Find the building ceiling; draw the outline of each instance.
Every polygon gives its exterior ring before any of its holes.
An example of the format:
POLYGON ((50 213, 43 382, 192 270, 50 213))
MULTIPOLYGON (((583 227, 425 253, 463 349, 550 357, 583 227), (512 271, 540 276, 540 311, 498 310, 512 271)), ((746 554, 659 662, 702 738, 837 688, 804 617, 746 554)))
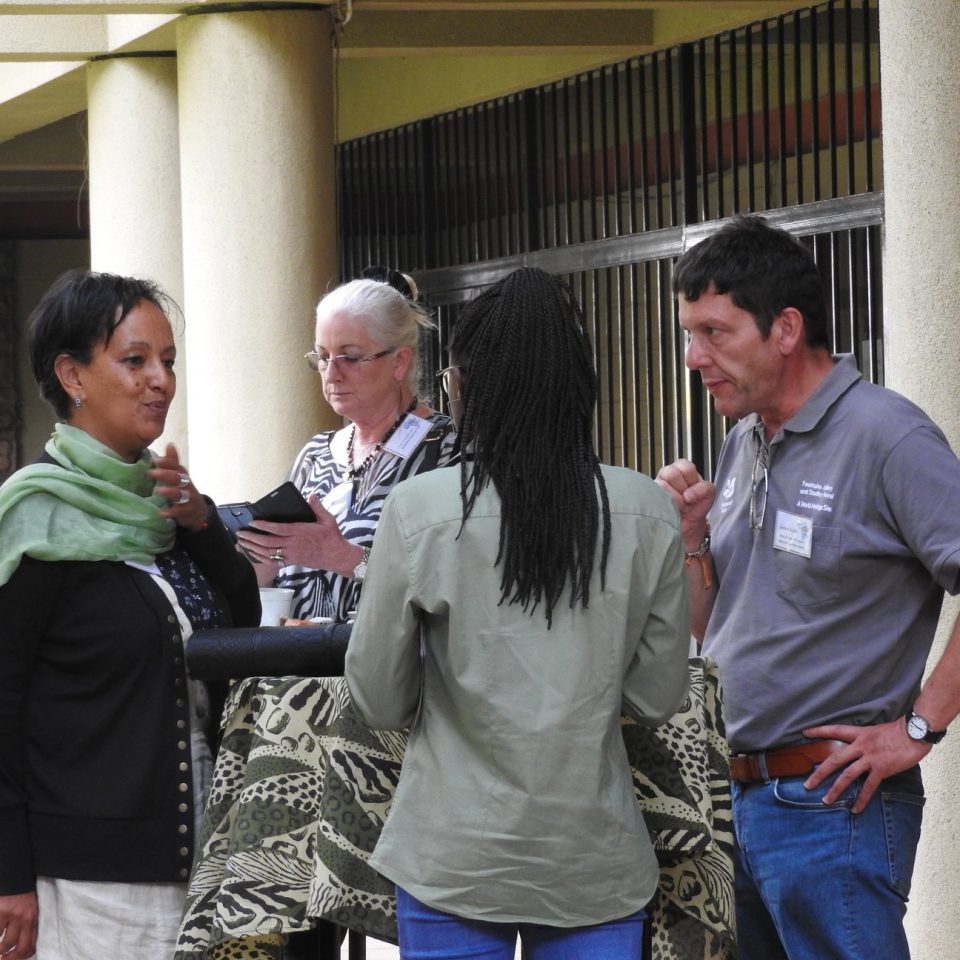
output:
MULTIPOLYGON (((339 97, 349 101, 350 85, 375 85, 381 77, 384 91, 403 85, 406 70, 419 93, 388 113, 393 125, 454 108, 423 68, 424 64, 455 58, 461 69, 465 58, 473 58, 479 73, 501 79, 490 86, 490 97, 544 82, 809 5, 795 0, 426 0, 341 0, 331 5, 337 23, 339 97), (496 69, 500 57, 510 69, 496 69)), ((0 0, 0 235, 10 235, 13 217, 27 216, 33 202, 74 204, 85 183, 86 63, 99 56, 175 51, 177 17, 204 4, 161 0, 0 0)), ((343 112, 354 126, 339 131, 344 138, 383 128, 382 114, 365 117, 356 108, 343 112)), ((258 0, 258 8, 290 4, 291 0, 258 0)), ((231 4, 216 2, 219 11, 231 4)))

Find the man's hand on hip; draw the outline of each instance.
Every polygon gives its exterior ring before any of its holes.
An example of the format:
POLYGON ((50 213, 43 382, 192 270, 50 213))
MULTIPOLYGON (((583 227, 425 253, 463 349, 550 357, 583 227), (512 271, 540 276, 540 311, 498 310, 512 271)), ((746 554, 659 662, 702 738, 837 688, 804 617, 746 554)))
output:
POLYGON ((813 789, 841 768, 845 768, 823 798, 825 804, 832 803, 861 776, 865 779, 852 809, 854 813, 863 812, 882 780, 908 769, 918 763, 930 750, 930 744, 912 740, 907 734, 902 716, 893 722, 868 726, 842 725, 828 725, 805 729, 803 735, 812 739, 827 739, 843 741, 849 745, 823 761, 803 784, 808 789, 813 789))

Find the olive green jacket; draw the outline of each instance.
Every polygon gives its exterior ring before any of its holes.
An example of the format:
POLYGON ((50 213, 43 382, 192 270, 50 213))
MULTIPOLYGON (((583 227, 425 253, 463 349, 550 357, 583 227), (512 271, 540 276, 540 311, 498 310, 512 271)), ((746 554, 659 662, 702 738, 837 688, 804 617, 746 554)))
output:
POLYGON ((641 909, 655 892, 659 870, 635 796, 619 724, 622 709, 651 727, 670 717, 682 703, 688 681, 689 609, 678 516, 672 502, 648 477, 622 468, 604 467, 613 527, 604 590, 595 569, 587 609, 569 607, 569 593, 558 601, 549 631, 542 607, 525 614, 518 604, 500 603, 501 568, 495 567, 500 527, 499 499, 491 485, 482 492, 462 530, 459 467, 436 470, 400 484, 385 502, 346 659, 346 676, 356 707, 373 728, 412 728, 395 799, 372 860, 373 867, 435 909, 469 918, 575 927, 620 918, 641 909))

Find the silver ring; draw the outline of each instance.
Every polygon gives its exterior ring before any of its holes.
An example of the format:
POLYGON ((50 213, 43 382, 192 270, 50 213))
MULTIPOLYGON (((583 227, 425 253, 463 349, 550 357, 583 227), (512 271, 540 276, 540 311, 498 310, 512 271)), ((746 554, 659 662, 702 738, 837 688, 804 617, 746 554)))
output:
POLYGON ((188 490, 182 489, 180 493, 179 499, 176 501, 177 505, 185 504, 190 501, 190 494, 188 490))
POLYGON ((270 555, 270 559, 284 565, 284 558, 283 554, 282 549, 277 549, 274 553, 270 555))
POLYGON ((179 476, 179 485, 182 487, 187 487, 190 483, 190 479, 188 475, 182 472, 179 476))

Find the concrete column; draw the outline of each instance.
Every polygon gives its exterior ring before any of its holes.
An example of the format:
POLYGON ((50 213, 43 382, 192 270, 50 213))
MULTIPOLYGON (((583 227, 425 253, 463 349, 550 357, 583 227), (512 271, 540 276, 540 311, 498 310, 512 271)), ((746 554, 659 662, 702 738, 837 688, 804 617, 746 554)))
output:
POLYGON ((301 358, 313 343, 313 310, 322 292, 337 279, 331 22, 325 9, 197 14, 178 21, 178 47, 185 295, 188 319, 191 469, 200 486, 219 501, 262 496, 283 478, 297 450, 320 426, 338 423, 322 402, 319 381, 301 358))
MULTIPOLYGON (((883 279, 886 383, 920 404, 943 428, 955 450, 960 450, 960 340, 957 334, 957 291, 960 287, 960 128, 956 121, 956 105, 960 97, 960 5, 954 0, 879 0, 885 209, 884 275, 883 279)), ((960 914, 949 906, 960 901, 960 872, 955 853, 960 832, 960 807, 955 803, 960 782, 960 724, 954 723, 947 738, 934 748, 922 765, 928 798, 907 920, 913 957, 955 957, 960 936, 960 914)), ((957 602, 947 602, 929 666, 937 662, 958 610, 957 602)))
MULTIPOLYGON (((91 266, 94 270, 148 278, 156 281, 179 306, 183 303, 182 245, 176 63, 172 56, 116 57, 90 63, 87 74, 90 196, 91 266)), ((187 428, 187 383, 183 317, 173 310, 171 318, 177 343, 178 390, 163 435, 152 448, 162 450, 168 440, 175 443, 184 462, 190 463, 187 428)))

